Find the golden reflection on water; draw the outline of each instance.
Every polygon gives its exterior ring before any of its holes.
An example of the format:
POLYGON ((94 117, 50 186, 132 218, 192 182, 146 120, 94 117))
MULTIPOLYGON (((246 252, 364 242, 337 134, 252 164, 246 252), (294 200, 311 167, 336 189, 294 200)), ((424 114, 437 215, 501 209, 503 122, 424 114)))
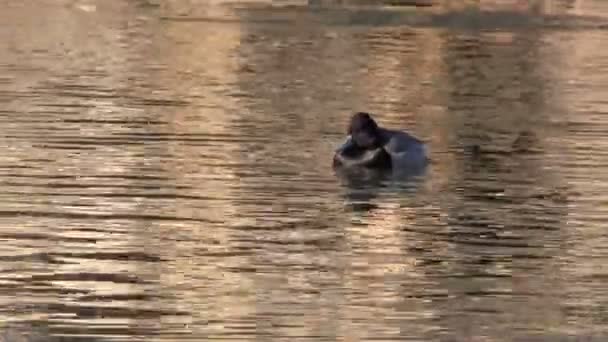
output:
POLYGON ((138 337, 160 340, 198 339, 378 340, 441 340, 494 341, 605 333, 603 302, 603 180, 605 157, 602 148, 605 76, 604 29, 588 30, 606 10, 599 1, 543 2, 540 13, 565 15, 564 27, 575 21, 587 30, 551 29, 532 23, 528 8, 507 15, 523 25, 516 28, 482 20, 491 14, 472 12, 441 17, 444 6, 416 12, 335 7, 311 10, 299 5, 276 7, 263 3, 239 3, 236 9, 222 2, 182 1, 83 1, 10 1, 0 6, 0 37, 9 47, 0 57, 1 142, 6 148, 0 161, 4 207, 0 212, 3 307, 0 316, 7 323, 43 327, 40 339, 54 335, 106 338, 138 337), (349 114, 357 110, 372 111, 383 125, 407 129, 428 142, 433 162, 423 178, 381 186, 361 186, 336 178, 329 162, 334 148, 342 140, 349 114))

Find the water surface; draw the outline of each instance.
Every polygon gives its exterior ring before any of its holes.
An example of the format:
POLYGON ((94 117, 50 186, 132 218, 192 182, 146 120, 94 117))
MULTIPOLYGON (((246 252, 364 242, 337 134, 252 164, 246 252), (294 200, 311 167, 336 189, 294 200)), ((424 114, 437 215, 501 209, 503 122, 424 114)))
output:
POLYGON ((0 7, 0 38, 5 47, 0 54, 0 200, 0 319, 3 339, 82 341, 215 341, 604 341, 608 335, 606 198, 608 166, 608 104, 607 5, 600 1, 547 1, 545 6, 471 9, 432 7, 283 6, 254 2, 232 5, 186 1, 25 1, 5 1, 0 7), (350 114, 360 110, 373 112, 381 125, 408 130, 428 143, 432 162, 424 175, 385 183, 338 178, 331 168, 332 150, 342 141, 350 114))

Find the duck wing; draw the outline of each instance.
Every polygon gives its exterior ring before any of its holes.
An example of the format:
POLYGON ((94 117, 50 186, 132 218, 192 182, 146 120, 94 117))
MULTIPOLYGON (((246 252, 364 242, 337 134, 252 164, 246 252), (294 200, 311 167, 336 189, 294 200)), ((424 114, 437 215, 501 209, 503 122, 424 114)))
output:
POLYGON ((384 150, 390 155, 394 167, 398 169, 409 169, 415 167, 423 166, 428 163, 427 150, 426 145, 420 140, 405 132, 389 130, 384 130, 385 138, 384 150))
POLYGON ((421 140, 420 140, 409 134, 405 132, 400 131, 383 129, 383 133, 385 140, 384 149, 390 154, 399 154, 418 149, 425 145, 421 140))

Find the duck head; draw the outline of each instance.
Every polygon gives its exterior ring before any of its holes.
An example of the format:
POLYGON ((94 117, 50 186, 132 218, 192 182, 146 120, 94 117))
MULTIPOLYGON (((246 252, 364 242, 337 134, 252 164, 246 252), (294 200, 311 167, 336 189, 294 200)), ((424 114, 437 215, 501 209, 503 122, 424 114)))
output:
POLYGON ((382 139, 379 127, 373 119, 370 114, 363 112, 359 112, 354 114, 351 118, 347 133, 351 136, 352 140, 357 147, 364 149, 374 149, 382 147, 382 139))

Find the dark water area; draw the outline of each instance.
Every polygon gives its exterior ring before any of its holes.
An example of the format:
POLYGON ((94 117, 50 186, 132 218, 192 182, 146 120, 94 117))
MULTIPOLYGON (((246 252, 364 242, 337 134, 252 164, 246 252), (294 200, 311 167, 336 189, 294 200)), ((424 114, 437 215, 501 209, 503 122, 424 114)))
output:
POLYGON ((539 1, 532 7, 512 0, 502 7, 464 8, 445 6, 360 6, 251 1, 228 4, 220 1, 84 0, 8 0, 0 4, 0 145, 0 341, 604 341, 608 339, 608 234, 606 230, 608 177, 608 4, 602 1, 539 1), (427 142, 432 162, 422 175, 376 182, 338 177, 331 168, 333 150, 342 142, 351 113, 371 111, 383 126, 407 130, 427 142))

